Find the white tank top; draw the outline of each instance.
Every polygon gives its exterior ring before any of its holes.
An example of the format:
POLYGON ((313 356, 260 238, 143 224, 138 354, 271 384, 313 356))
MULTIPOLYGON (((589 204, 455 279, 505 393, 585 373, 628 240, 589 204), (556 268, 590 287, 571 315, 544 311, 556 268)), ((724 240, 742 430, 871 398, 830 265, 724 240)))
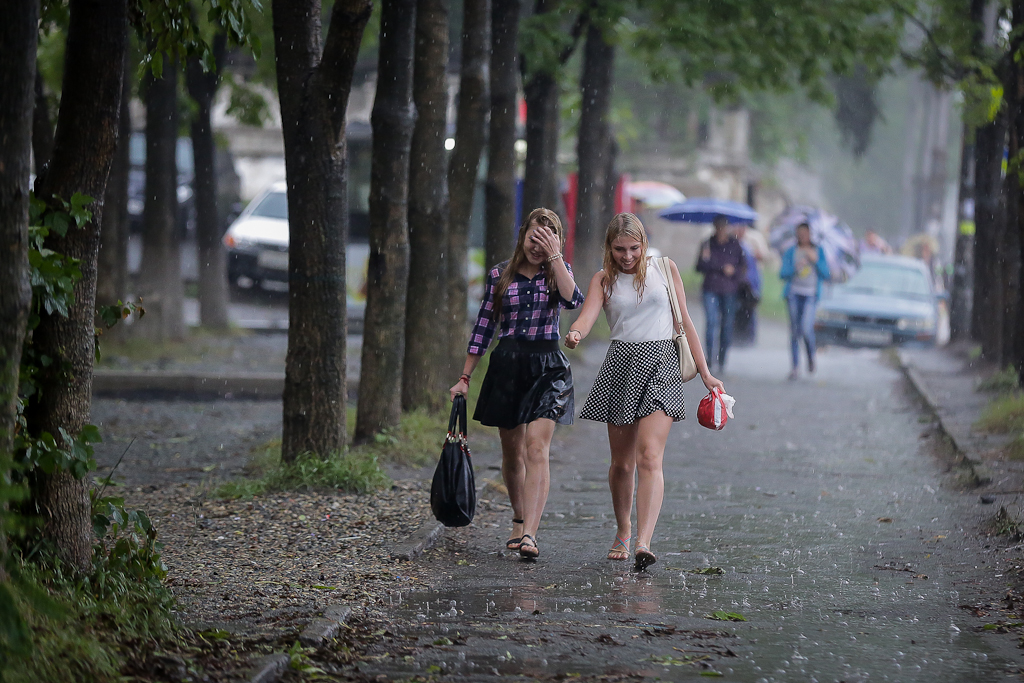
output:
POLYGON ((620 273, 612 288, 611 296, 604 302, 604 310, 611 330, 610 339, 614 341, 636 342, 673 339, 673 321, 666 281, 656 260, 648 257, 645 284, 642 299, 638 303, 633 274, 620 273))

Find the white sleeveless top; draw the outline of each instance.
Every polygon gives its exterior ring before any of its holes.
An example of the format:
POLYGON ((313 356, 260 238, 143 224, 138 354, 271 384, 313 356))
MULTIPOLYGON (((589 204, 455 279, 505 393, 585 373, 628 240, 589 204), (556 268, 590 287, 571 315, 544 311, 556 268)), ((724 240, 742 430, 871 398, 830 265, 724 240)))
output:
POLYGON ((660 340, 668 340, 673 338, 673 321, 666 281, 658 264, 654 258, 648 258, 647 263, 645 283, 642 299, 638 303, 633 274, 620 273, 612 288, 611 296, 606 300, 603 307, 610 327, 612 341, 637 342, 660 340))

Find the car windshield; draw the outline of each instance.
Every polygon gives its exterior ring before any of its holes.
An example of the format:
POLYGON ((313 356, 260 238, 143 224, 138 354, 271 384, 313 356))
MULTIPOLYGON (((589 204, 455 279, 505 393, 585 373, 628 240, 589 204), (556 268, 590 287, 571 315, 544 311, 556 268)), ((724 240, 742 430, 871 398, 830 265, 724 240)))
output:
POLYGON ((926 275, 918 269, 892 264, 874 263, 866 263, 841 287, 844 291, 865 293, 903 298, 927 298, 931 296, 930 286, 926 275))
POLYGON ((287 195, 283 192, 271 192, 265 196, 251 213, 252 216, 280 219, 288 219, 287 195))

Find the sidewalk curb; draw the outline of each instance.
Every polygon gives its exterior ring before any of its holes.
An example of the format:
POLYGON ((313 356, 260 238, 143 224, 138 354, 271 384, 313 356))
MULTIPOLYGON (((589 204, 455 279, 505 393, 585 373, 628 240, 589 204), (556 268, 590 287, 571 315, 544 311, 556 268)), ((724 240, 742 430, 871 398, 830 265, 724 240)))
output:
POLYGON ((334 605, 325 609, 323 617, 313 619, 299 635, 299 641, 305 646, 319 648, 335 637, 343 624, 348 620, 352 613, 352 608, 346 605, 334 605))
POLYGON ((249 683, 275 683, 288 668, 290 661, 289 655, 282 653, 276 653, 259 658, 254 665, 249 683))
POLYGON ((280 400, 284 387, 285 373, 205 373, 174 371, 131 371, 98 369, 94 372, 92 390, 94 395, 113 396, 142 393, 201 395, 269 400, 280 400))
POLYGON ((941 412, 941 406, 929 390, 919 373, 908 360, 902 350, 897 350, 896 355, 901 369, 916 391, 938 422, 939 429, 952 445, 957 457, 957 463, 963 466, 968 472, 971 484, 975 486, 981 486, 990 482, 991 477, 986 466, 981 461, 971 457, 967 449, 957 437, 954 430, 950 429, 946 419, 941 412))
POLYGON ((445 526, 438 522, 432 521, 422 526, 403 541, 396 545, 391 552, 392 559, 404 561, 410 561, 431 547, 442 537, 445 526))

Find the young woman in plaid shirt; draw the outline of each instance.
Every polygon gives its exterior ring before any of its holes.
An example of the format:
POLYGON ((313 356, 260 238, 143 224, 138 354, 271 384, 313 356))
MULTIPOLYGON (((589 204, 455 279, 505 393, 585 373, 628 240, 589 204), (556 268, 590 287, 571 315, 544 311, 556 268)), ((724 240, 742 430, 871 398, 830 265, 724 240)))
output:
POLYGON ((572 424, 574 407, 573 381, 568 361, 559 348, 559 309, 575 309, 583 304, 583 295, 575 283, 571 269, 561 256, 564 236, 559 218, 551 210, 540 208, 531 212, 521 227, 512 259, 492 267, 487 276, 483 301, 471 336, 463 373, 450 395, 467 394, 471 375, 488 348, 497 328, 499 339, 482 384, 474 418, 485 425, 498 427, 502 446, 502 472, 513 510, 513 533, 505 545, 527 559, 540 556, 535 538, 549 490, 549 450, 555 424, 572 424))

